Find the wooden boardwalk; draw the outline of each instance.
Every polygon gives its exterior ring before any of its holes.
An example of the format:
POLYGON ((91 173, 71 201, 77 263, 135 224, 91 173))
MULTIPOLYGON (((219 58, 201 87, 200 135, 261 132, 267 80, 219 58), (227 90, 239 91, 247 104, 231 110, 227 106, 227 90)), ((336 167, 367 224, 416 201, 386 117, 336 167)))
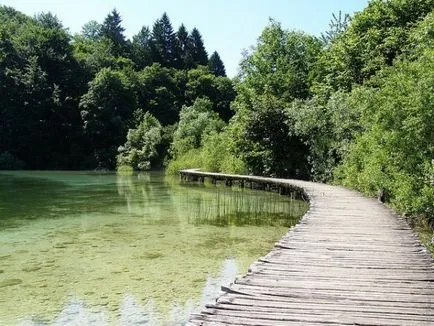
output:
POLYGON ((201 313, 190 317, 189 325, 396 325, 434 326, 434 268, 432 258, 403 219, 374 199, 369 199, 356 192, 339 187, 302 181, 205 173, 194 170, 185 170, 180 173, 185 178, 210 178, 214 180, 225 180, 228 185, 237 182, 244 185, 252 182, 275 187, 289 187, 297 192, 301 187, 309 198, 311 207, 300 223, 285 235, 266 256, 253 263, 248 273, 234 281, 215 302, 204 307, 201 313))

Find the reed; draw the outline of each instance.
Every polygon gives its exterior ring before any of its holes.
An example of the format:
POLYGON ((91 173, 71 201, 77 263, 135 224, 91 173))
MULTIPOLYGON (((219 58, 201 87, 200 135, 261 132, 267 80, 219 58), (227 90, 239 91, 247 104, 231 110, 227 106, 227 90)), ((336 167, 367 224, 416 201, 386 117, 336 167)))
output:
POLYGON ((308 208, 308 204, 303 201, 293 199, 287 196, 281 196, 275 193, 269 192, 258 192, 241 189, 236 189, 232 190, 225 187, 217 187, 215 192, 205 200, 201 200, 188 203, 189 215, 189 222, 196 225, 203 225, 226 226, 230 225, 241 226, 247 225, 264 226, 281 226, 290 227, 296 224, 301 216, 304 215, 308 208))

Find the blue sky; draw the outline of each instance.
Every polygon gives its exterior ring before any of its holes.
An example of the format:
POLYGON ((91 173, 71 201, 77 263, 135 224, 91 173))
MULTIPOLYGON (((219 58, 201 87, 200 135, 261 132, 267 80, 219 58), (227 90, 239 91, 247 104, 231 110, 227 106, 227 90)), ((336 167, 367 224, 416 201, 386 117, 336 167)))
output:
POLYGON ((57 15, 66 27, 73 33, 79 32, 83 24, 91 20, 102 22, 107 13, 114 7, 120 12, 127 37, 134 35, 143 25, 152 26, 153 22, 161 16, 163 12, 167 12, 175 30, 183 22, 190 31, 194 26, 198 28, 203 37, 207 51, 210 55, 214 50, 218 51, 225 64, 228 75, 232 77, 236 74, 242 51, 255 44, 257 39, 270 17, 282 23, 283 28, 299 30, 318 36, 327 29, 332 13, 342 12, 351 14, 362 9, 367 6, 369 0, 177 0, 49 0, 0 0, 0 4, 11 6, 29 15, 49 11, 57 15))

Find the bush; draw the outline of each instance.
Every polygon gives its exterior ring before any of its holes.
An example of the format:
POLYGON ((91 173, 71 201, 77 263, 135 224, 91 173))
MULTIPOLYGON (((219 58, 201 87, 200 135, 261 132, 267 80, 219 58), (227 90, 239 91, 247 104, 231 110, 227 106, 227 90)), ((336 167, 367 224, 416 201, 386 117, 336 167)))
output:
POLYGON ((212 110, 212 103, 207 99, 200 99, 200 98, 195 101, 193 105, 188 107, 183 107, 180 113, 180 120, 177 128, 173 136, 173 141, 171 149, 171 152, 174 158, 177 158, 184 155, 192 149, 199 148, 204 137, 211 132, 221 131, 224 126, 224 122, 219 118, 217 113, 212 110))
POLYGON ((229 173, 238 174, 244 174, 248 172, 243 161, 233 153, 233 144, 230 133, 226 131, 219 133, 213 133, 209 135, 204 139, 202 148, 201 149, 203 168, 208 171, 229 173))
POLYGON ((170 161, 167 166, 166 170, 166 174, 171 175, 176 175, 179 171, 183 169, 198 168, 202 168, 202 157, 200 149, 192 149, 187 152, 170 161))
POLYGON ((118 168, 128 166, 136 170, 149 170, 152 164, 152 160, 158 155, 157 146, 161 143, 162 137, 162 128, 158 120, 149 113, 145 113, 143 120, 136 129, 131 129, 128 131, 127 140, 124 146, 118 147, 119 154, 117 157, 117 164, 118 168))
POLYGON ((385 192, 388 196, 387 200, 402 213, 409 215, 421 215, 427 217, 432 224, 434 220, 434 194, 432 180, 432 161, 434 157, 434 94, 432 90, 434 83, 434 50, 428 48, 418 60, 413 62, 405 61, 398 62, 391 69, 384 69, 375 82, 381 87, 366 101, 361 117, 361 122, 365 131, 357 137, 342 165, 336 171, 336 177, 338 181, 372 195, 379 191, 385 192))

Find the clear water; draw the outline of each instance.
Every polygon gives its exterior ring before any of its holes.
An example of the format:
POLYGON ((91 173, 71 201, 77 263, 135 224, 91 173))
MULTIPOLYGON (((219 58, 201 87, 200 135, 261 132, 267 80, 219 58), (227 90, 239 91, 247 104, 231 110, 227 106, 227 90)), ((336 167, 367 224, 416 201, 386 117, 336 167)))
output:
POLYGON ((0 172, 0 325, 130 325, 146 323, 153 325, 183 325, 190 314, 219 295, 220 285, 227 285, 239 274, 245 273, 252 262, 269 251, 272 246, 307 209, 307 205, 276 194, 216 186, 186 185, 175 179, 168 179, 159 173, 124 175, 77 172, 0 172))

